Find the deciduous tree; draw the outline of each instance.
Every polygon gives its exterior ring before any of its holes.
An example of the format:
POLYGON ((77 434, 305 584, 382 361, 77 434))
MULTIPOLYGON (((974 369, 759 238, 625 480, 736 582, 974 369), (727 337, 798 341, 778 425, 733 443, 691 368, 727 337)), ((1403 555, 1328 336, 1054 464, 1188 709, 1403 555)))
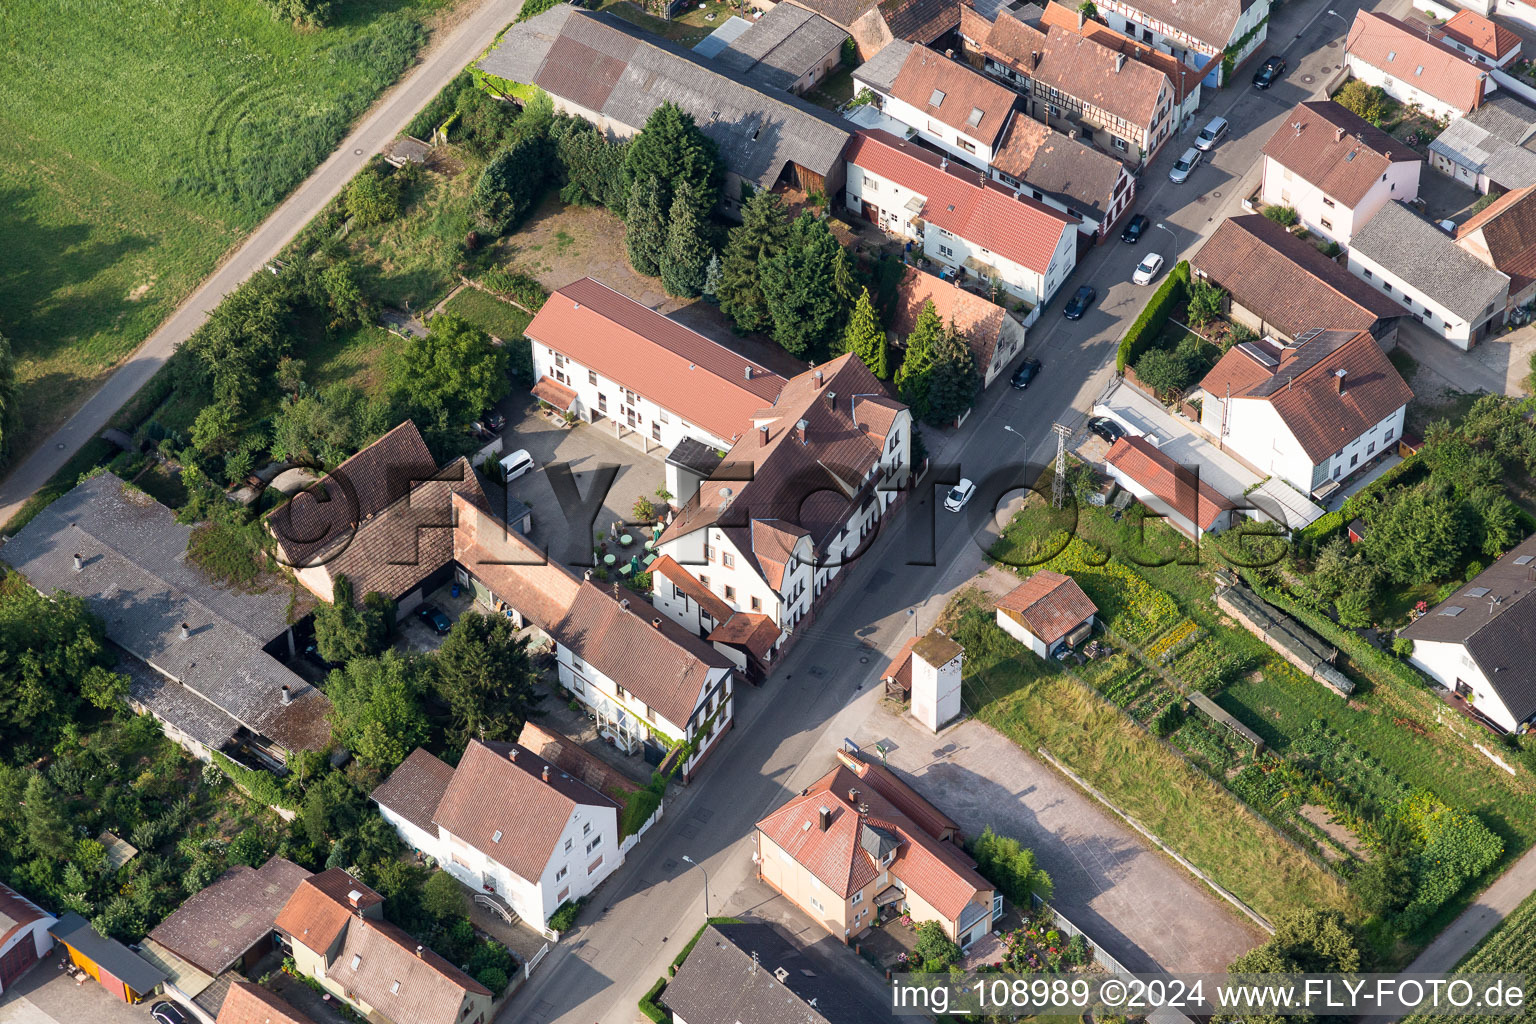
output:
POLYGON ((451 313, 433 316, 426 336, 410 342, 392 368, 390 382, 392 391, 402 398, 408 410, 420 426, 442 433, 473 420, 507 393, 510 387, 507 350, 492 344, 487 333, 451 313))
POLYGON ((378 657, 355 658, 343 668, 330 674, 324 689, 332 704, 331 716, 338 738, 365 765, 383 772, 391 771, 417 747, 426 742, 431 731, 420 702, 427 689, 430 667, 423 661, 391 650, 378 657))

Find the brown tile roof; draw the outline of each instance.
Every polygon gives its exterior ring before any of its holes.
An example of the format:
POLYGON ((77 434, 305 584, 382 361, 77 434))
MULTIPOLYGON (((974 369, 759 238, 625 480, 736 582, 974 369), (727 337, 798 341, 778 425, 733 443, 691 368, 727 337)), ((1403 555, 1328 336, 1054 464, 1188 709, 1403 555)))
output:
POLYGON ((500 599, 508 602, 529 620, 546 632, 552 630, 564 617, 575 597, 581 581, 562 565, 550 559, 517 531, 508 528, 492 515, 476 507, 461 496, 454 495, 454 560, 479 579, 500 599))
POLYGON ((1349 208, 1358 204, 1394 163, 1418 163, 1421 159, 1415 151, 1332 100, 1298 102, 1264 145, 1263 154, 1349 208))
POLYGON ((524 725, 516 743, 600 793, 617 798, 615 792, 632 793, 639 791, 640 786, 596 755, 584 748, 576 741, 528 720, 524 725))
POLYGON ((1414 396, 1371 334, 1365 331, 1329 330, 1320 332, 1302 344, 1284 349, 1277 364, 1255 383, 1253 366, 1258 362, 1239 345, 1228 351, 1201 382, 1201 388, 1214 396, 1225 395, 1230 384, 1232 397, 1267 400, 1314 463, 1319 463, 1405 405, 1414 396))
POLYGON ((933 839, 946 841, 955 839, 959 832, 959 826, 956 822, 919 794, 885 765, 865 760, 839 747, 835 752, 838 761, 858 776, 862 786, 870 787, 888 801, 933 839))
POLYGON ((1037 637, 1049 647, 1095 614, 1098 610, 1072 577, 1050 570, 1041 569, 996 602, 996 607, 1012 613, 1037 637))
POLYGON ((582 584, 566 615, 555 631, 562 645, 608 677, 620 680, 632 695, 679 727, 685 726, 706 691, 710 670, 729 668, 731 664, 722 654, 635 595, 622 599, 591 582, 582 584))
POLYGON ((1235 509, 1235 505, 1201 478, 1198 482, 1198 500, 1195 473, 1175 463, 1143 437, 1121 437, 1109 450, 1105 461, 1138 483, 1184 518, 1195 523, 1203 530, 1209 529, 1223 515, 1235 509))
POLYGON ((860 394, 854 397, 852 416, 854 426, 863 431, 870 440, 883 445, 900 414, 906 407, 895 399, 885 395, 860 394))
POLYGON ((1049 0, 1039 23, 1047 29, 1057 26, 1088 38, 1105 47, 1127 55, 1132 59, 1163 73, 1173 85, 1175 102, 1180 104, 1199 87, 1205 71, 1192 68, 1171 54, 1164 53, 1149 45, 1120 34, 1104 24, 1084 18, 1079 11, 1049 0))
POLYGON ((367 910, 383 903, 384 898, 341 868, 333 868, 312 876, 302 882, 283 906, 275 921, 275 929, 316 953, 327 954, 359 910, 367 910), (358 893, 357 905, 353 906, 349 895, 354 892, 358 893))
POLYGON ((280 911, 310 873, 301 866, 274 856, 257 870, 243 864, 229 869, 210 885, 188 898, 179 908, 148 934, 154 941, 211 976, 221 974, 272 931, 280 911))
POLYGON ((1136 0, 1129 6, 1186 33, 1212 51, 1221 50, 1233 41, 1233 35, 1244 11, 1248 10, 1255 0, 1136 0))
POLYGON ((1455 234, 1458 244, 1478 258, 1511 277, 1510 294, 1517 293, 1536 279, 1536 185, 1509 191, 1460 226, 1455 234))
POLYGON ((1227 218, 1190 260, 1191 269, 1204 274, 1208 280, 1226 290, 1237 302, 1292 339, 1312 327, 1371 329, 1380 321, 1404 315, 1404 309, 1307 243, 1258 213, 1227 218))
POLYGON ((382 807, 386 807, 430 835, 437 835, 433 818, 454 774, 453 768, 422 748, 417 748, 370 795, 371 799, 382 807))
POLYGON ((216 1024, 315 1024, 311 1020, 278 996, 248 981, 236 980, 230 986, 218 1014, 216 1024))
POLYGON ((326 976, 389 1020, 419 1024, 460 1024, 462 1003, 470 994, 489 997, 489 990, 398 927, 384 921, 354 918, 347 928, 342 950, 326 971, 326 976))
POLYGON ((1013 119, 992 162, 992 167, 1044 193, 1048 193, 1068 207, 1092 213, 1102 220, 1124 189, 1134 187, 1129 173, 1119 160, 1031 118, 1020 116, 1013 119))
MULTIPOLYGON (((894 333, 903 337, 911 333, 925 303, 932 301, 938 315, 945 324, 953 323, 971 348, 976 365, 983 372, 991 365, 1001 334, 1006 311, 1001 307, 950 282, 944 281, 915 267, 907 267, 899 284, 891 326, 894 333)), ((1030 119, 1016 118, 1015 123, 1030 119)))
POLYGON ((1159 103, 1164 87, 1172 94, 1171 84, 1162 72, 1136 61, 1089 38, 1057 26, 1048 30, 1045 50, 1038 66, 1030 74, 1031 78, 1143 129, 1151 125, 1160 108, 1159 103))
POLYGON ((661 555, 648 569, 654 577, 658 575, 668 580, 687 597, 695 601, 701 609, 718 623, 723 623, 734 614, 733 609, 720 598, 703 585, 694 575, 668 555, 661 555))
POLYGON ((530 392, 537 398, 548 403, 563 412, 568 411, 578 396, 574 390, 547 376, 541 376, 530 392))
POLYGON ((915 46, 910 50, 892 87, 892 95, 963 134, 990 143, 995 143, 1007 122, 1018 97, 1012 90, 960 62, 949 59, 923 46, 915 46))
POLYGON ((883 681, 892 681, 901 685, 904 690, 910 690, 911 684, 911 659, 912 651, 920 637, 914 636, 907 639, 883 672, 881 677, 883 681))
POLYGON ((974 42, 978 51, 1014 68, 1027 76, 1032 74, 1035 64, 1033 55, 1043 54, 1046 43, 1045 32, 1030 25, 1006 9, 1000 9, 995 20, 990 21, 967 4, 961 11, 961 35, 974 42))
POLYGON ((527 336, 662 406, 680 418, 703 427, 721 438, 729 439, 741 432, 754 410, 775 399, 785 381, 780 376, 671 319, 588 277, 561 288, 551 295, 525 332, 527 336))
POLYGON ((433 819, 442 828, 525 879, 538 881, 556 850, 556 845, 574 810, 578 805, 618 809, 618 803, 515 743, 470 741, 433 819))
POLYGON ((770 616, 760 613, 737 612, 710 633, 707 639, 712 643, 723 643, 745 647, 759 660, 767 656, 781 635, 781 631, 770 616))
POLYGON ((878 6, 894 38, 913 41, 922 45, 930 44, 958 25, 960 16, 960 0, 884 0, 878 6))
POLYGON ((1357 14, 1346 39, 1346 53, 1466 113, 1479 107, 1484 99, 1486 71, 1466 55, 1437 40, 1426 38, 1398 18, 1362 9, 1357 14))
POLYGON ((1520 37, 1509 29, 1470 9, 1461 9, 1449 20, 1435 29, 1435 37, 1452 39, 1496 61, 1500 60, 1521 43, 1520 37))

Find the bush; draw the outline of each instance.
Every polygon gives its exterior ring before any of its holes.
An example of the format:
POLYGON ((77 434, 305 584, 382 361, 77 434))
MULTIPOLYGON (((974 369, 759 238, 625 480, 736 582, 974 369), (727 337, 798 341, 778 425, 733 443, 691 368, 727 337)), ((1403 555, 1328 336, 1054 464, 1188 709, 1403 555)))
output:
POLYGON ((1190 279, 1190 271, 1187 261, 1181 261, 1165 279, 1122 339, 1116 357, 1117 372, 1123 373, 1127 365, 1133 364, 1143 351, 1155 343, 1173 310, 1186 296, 1190 279))
POLYGON ((549 919, 548 926, 551 930, 562 933, 571 929, 575 924, 581 908, 585 901, 584 899, 573 902, 568 901, 559 906, 549 919))
POLYGON ((1379 127, 1393 116, 1396 105, 1381 86, 1374 86, 1353 78, 1345 84, 1334 97, 1334 101, 1374 125, 1379 127))
POLYGON ((298 804, 284 793, 273 775, 269 772, 248 769, 237 764, 219 751, 211 751, 213 762, 240 788, 252 798, 262 804, 296 811, 298 804))
POLYGON ((950 967, 962 959, 963 954, 959 946, 950 939, 936 921, 925 921, 917 927, 917 939, 914 945, 913 954, 920 973, 946 974, 950 967))
POLYGON ((1412 639, 1407 637, 1400 636, 1393 639, 1391 645, 1391 649, 1393 654, 1400 658, 1406 659, 1412 656, 1414 649, 1414 643, 1412 639))
POLYGON ((1299 221, 1299 216, 1293 207, 1278 205, 1267 205, 1263 211, 1263 215, 1268 219, 1284 227, 1294 227, 1299 221))
POLYGON ((1148 388, 1160 396, 1180 395, 1189 384, 1192 376, 1188 362, 1176 353, 1162 349, 1152 349, 1141 355, 1134 367, 1137 378, 1148 388))
POLYGON ((1027 909, 1032 906, 1032 895, 1044 900, 1050 899, 1053 891, 1052 881, 1047 873, 1037 865, 1033 851, 1024 847, 1015 839, 997 835, 989 824, 972 845, 972 853, 976 860, 978 872, 997 887, 998 891, 1017 907, 1027 909))
POLYGON ((500 268, 494 268, 483 274, 479 281, 484 287, 508 299, 527 310, 536 313, 540 310, 547 299, 547 293, 536 279, 525 274, 500 268))
POLYGON ((666 978, 659 978, 639 1001, 639 1009, 646 1017, 657 1024, 668 1024, 672 1019, 670 1014, 658 1001, 661 994, 667 984, 666 978))

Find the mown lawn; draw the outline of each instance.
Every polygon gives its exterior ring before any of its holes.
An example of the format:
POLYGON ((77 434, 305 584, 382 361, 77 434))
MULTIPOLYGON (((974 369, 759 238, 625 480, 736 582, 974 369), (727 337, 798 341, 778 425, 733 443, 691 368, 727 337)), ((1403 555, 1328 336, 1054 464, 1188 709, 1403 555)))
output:
POLYGON ((411 63, 425 39, 425 25, 453 0, 379 0, 341 5, 340 22, 322 31, 300 30, 274 18, 263 0, 160 0, 154 4, 121 0, 9 0, 0 6, 0 34, 7 42, 0 77, 0 318, 0 331, 10 338, 17 354, 25 432, 18 442, 23 452, 66 417, 95 383, 139 344, 225 253, 332 150, 356 116, 411 63))
POLYGON ((508 341, 520 338, 533 317, 525 311, 501 299, 472 287, 466 287, 451 299, 444 307, 445 312, 459 316, 484 330, 493 337, 508 341))

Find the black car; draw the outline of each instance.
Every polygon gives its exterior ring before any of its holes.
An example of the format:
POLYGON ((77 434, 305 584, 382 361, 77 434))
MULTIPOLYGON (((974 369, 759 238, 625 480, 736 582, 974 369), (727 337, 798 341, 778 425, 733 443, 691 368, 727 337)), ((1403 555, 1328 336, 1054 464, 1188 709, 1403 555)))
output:
POLYGON ((1125 432, 1119 423, 1107 417, 1100 416, 1090 419, 1087 425, 1090 431, 1108 443, 1112 444, 1119 439, 1125 436, 1125 432))
POLYGON ((1143 214, 1135 214, 1120 235, 1121 242, 1132 244, 1137 243, 1150 224, 1149 218, 1143 214))
POLYGON ((1286 71, 1287 63, 1283 57, 1277 55, 1267 58, 1263 64, 1255 73, 1252 80, 1255 87, 1262 90, 1270 88, 1286 71))
POLYGON ((425 603, 418 607, 416 614, 421 620, 430 626, 440 635, 450 632, 452 625, 451 620, 436 606, 429 603, 425 603))
POLYGON ((1071 320, 1081 319, 1096 298, 1096 290, 1090 286, 1081 285, 1063 309, 1063 313, 1066 319, 1071 320))
POLYGON ((160 1001, 152 1006, 150 1013, 151 1018, 158 1024, 189 1024, 189 1019, 179 1007, 169 1001, 160 1001))
POLYGON ((1024 361, 1011 378, 1011 386, 1016 389, 1027 389, 1030 383, 1039 372, 1042 365, 1038 359, 1031 358, 1024 361))

